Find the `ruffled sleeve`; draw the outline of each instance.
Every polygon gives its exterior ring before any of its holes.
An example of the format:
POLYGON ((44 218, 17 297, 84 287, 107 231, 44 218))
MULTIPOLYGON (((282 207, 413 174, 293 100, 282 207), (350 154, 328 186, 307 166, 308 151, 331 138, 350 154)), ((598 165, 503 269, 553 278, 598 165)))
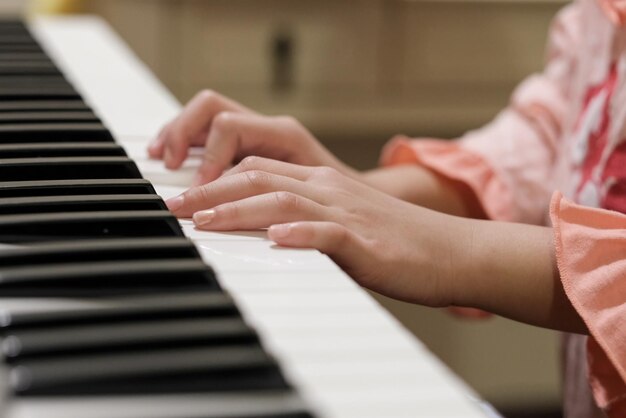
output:
POLYGON ((419 164, 448 179, 464 183, 475 194, 488 218, 495 220, 512 221, 515 217, 515 207, 507 187, 501 179, 496 175, 491 167, 479 154, 463 149, 458 142, 432 139, 412 140, 406 137, 398 136, 388 143, 383 150, 380 164, 386 166, 404 164, 419 164))
POLYGON ((552 181, 555 163, 561 148, 562 132, 572 92, 572 78, 576 64, 575 55, 579 21, 579 7, 577 2, 561 11, 552 25, 548 50, 548 61, 543 72, 528 78, 516 89, 508 106, 490 123, 478 130, 472 131, 455 141, 395 138, 384 149, 381 161, 383 165, 416 163, 427 167, 440 175, 465 184, 474 192, 484 211, 490 219, 538 224, 544 223, 554 185, 552 181))
POLYGON ((587 357, 591 385, 597 404, 612 417, 626 417, 626 411, 626 215, 616 212, 577 205, 563 198, 560 193, 555 193, 551 205, 551 218, 553 224, 558 267, 566 294, 576 310, 586 323, 591 335, 588 341, 587 357))

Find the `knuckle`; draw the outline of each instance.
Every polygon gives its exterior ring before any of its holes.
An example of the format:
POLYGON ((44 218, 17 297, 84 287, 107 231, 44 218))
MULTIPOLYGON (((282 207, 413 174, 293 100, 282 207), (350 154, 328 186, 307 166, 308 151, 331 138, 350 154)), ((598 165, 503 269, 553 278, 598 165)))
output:
POLYGON ((288 115, 280 115, 282 116, 277 116, 276 119, 279 123, 290 126, 299 126, 299 122, 295 117, 288 115))
POLYGON ((259 170, 251 170, 244 173, 246 179, 249 185, 252 188, 256 190, 263 190, 268 188, 271 186, 272 180, 271 175, 266 172, 259 170))
POLYGON ((296 195, 290 192, 283 191, 279 191, 274 193, 274 198, 276 202, 278 209, 283 212, 296 212, 300 208, 301 204, 300 198, 296 195))
POLYGON ((220 205, 214 208, 216 213, 216 217, 226 222, 236 220, 240 211, 240 204, 237 202, 231 202, 226 204, 220 205))
POLYGON ((313 173, 313 177, 317 179, 333 182, 337 181, 341 176, 338 170, 327 166, 318 167, 314 168, 313 173))
POLYGON ((202 202, 210 202, 212 193, 211 192, 212 187, 211 184, 207 184, 191 189, 196 192, 194 197, 197 201, 202 202))
POLYGON ((214 128, 222 131, 228 129, 234 123, 235 115, 233 112, 224 111, 217 114, 213 120, 212 124, 214 128))
POLYGON ((347 229, 338 224, 334 224, 333 226, 334 232, 333 240, 335 245, 338 247, 342 247, 343 245, 347 243, 349 236, 347 229))
POLYGON ((201 91, 196 94, 196 98, 197 98, 203 102, 209 102, 213 101, 217 99, 219 95, 214 90, 208 89, 202 89, 201 91))
POLYGON ((240 169, 243 171, 255 170, 254 169, 259 166, 260 158, 256 156, 247 156, 238 164, 240 169))
POLYGON ((327 251, 334 253, 343 249, 344 249, 351 244, 351 236, 348 229, 341 225, 337 223, 332 223, 329 227, 327 239, 326 241, 327 251))

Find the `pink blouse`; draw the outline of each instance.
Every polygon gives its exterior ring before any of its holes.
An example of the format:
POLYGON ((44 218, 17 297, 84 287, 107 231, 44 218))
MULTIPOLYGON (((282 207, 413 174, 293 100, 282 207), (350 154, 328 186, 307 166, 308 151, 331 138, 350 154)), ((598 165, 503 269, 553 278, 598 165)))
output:
POLYGON ((383 150, 381 161, 384 165, 418 163, 447 177, 467 184, 474 191, 490 219, 537 224, 552 224, 559 270, 566 294, 589 328, 590 337, 571 335, 565 336, 565 412, 567 418, 600 417, 605 413, 612 418, 626 416, 626 74, 626 0, 578 0, 562 10, 554 21, 550 34, 547 63, 543 73, 530 76, 515 91, 508 106, 491 123, 452 142, 432 139, 411 140, 404 137, 396 137, 383 150))

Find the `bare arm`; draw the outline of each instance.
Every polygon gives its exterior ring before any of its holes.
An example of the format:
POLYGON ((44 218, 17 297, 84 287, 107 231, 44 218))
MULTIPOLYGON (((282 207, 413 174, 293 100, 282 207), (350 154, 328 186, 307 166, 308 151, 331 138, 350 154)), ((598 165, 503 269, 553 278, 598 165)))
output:
POLYGON ((447 214, 481 219, 486 217, 476 197, 469 187, 463 183, 450 180, 420 165, 414 164, 409 164, 390 167, 379 168, 365 172, 360 176, 363 182, 379 190, 402 200, 447 214))
POLYGON ((463 283, 454 297, 454 304, 480 308, 522 322, 542 327, 584 334, 588 333, 586 326, 566 296, 559 276, 554 251, 553 232, 551 228, 519 224, 489 221, 462 220, 460 228, 462 237, 456 244, 460 247, 455 250, 458 257, 455 282, 463 283))

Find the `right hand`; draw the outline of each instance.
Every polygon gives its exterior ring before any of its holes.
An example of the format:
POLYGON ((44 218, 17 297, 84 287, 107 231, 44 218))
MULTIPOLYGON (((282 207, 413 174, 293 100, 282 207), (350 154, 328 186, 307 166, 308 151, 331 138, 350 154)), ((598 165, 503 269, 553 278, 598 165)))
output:
POLYGON ((178 169, 186 159, 191 146, 204 146, 205 150, 203 160, 193 185, 203 184, 217 179, 225 169, 247 156, 259 156, 307 166, 328 166, 352 177, 357 177, 356 172, 339 160, 318 141, 308 130, 292 117, 284 116, 270 117, 259 114, 232 100, 212 91, 206 90, 199 93, 188 103, 180 114, 163 128, 158 136, 149 146, 148 151, 151 158, 163 159, 166 167, 170 169, 178 169))

